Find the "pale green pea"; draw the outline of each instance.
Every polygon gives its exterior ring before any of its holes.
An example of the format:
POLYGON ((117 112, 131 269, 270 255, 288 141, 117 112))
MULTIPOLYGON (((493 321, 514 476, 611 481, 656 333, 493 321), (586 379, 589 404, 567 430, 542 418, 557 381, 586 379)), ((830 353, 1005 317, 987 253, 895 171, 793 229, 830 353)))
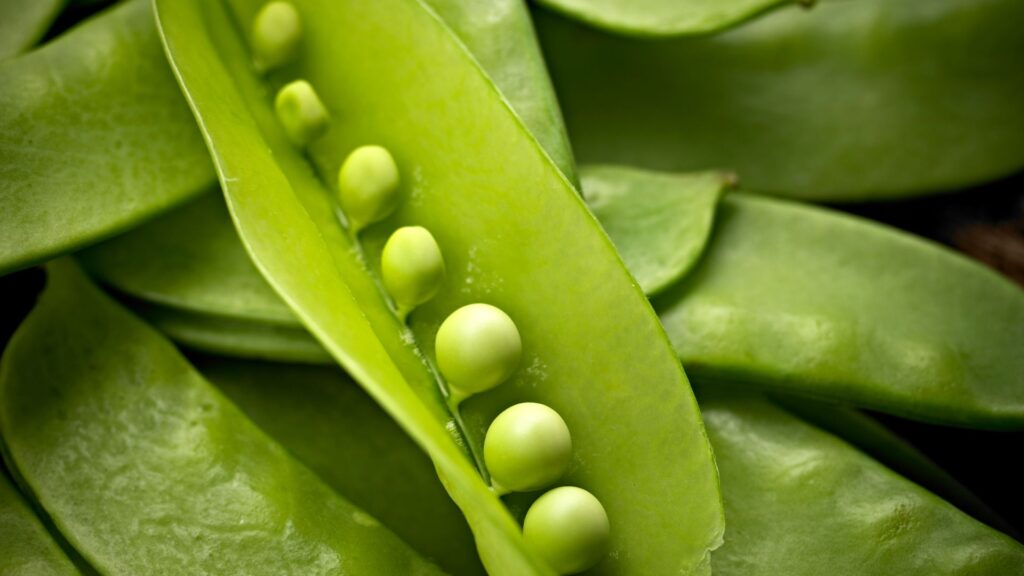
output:
POLYGON ((345 160, 339 172, 339 196, 342 208, 353 232, 357 232, 368 225, 383 220, 397 208, 398 202, 399 171, 393 157, 387 149, 377 145, 367 145, 355 149, 345 160))
POLYGON ((436 354, 438 366, 451 387, 451 400, 456 404, 466 397, 495 387, 508 378, 517 367, 522 353, 522 344, 519 332, 513 320, 501 310, 488 304, 477 303, 461 307, 446 318, 436 334, 436 354))
POLYGON ((381 264, 382 277, 387 292, 395 302, 399 315, 403 320, 412 309, 426 302, 436 295, 445 278, 445 266, 441 250, 433 236, 427 229, 417 226, 408 226, 397 229, 390 237, 383 248, 381 264))
POLYGON ((298 12, 290 2, 274 1, 264 5, 258 13, 253 24, 251 42, 255 65, 258 70, 265 71, 280 67, 292 60, 295 56, 302 36, 302 24, 298 12))
POLYGON ((275 107, 277 115, 289 138, 293 143, 299 146, 305 146, 314 140, 324 135, 328 128, 330 119, 327 110, 311 85, 306 80, 296 80, 286 85, 280 89, 275 100, 275 107))
POLYGON ((606 511, 598 499, 589 492, 577 487, 565 486, 550 490, 535 501, 528 511, 524 523, 524 538, 528 546, 532 549, 560 574, 575 574, 596 565, 607 553, 610 531, 610 524, 606 511))
POLYGON ((556 482, 569 468, 572 458, 572 444, 570 432, 562 417, 550 407, 539 403, 525 402, 509 407, 496 417, 486 433, 484 444, 484 459, 495 489, 499 493, 510 491, 524 492, 538 490, 556 482))

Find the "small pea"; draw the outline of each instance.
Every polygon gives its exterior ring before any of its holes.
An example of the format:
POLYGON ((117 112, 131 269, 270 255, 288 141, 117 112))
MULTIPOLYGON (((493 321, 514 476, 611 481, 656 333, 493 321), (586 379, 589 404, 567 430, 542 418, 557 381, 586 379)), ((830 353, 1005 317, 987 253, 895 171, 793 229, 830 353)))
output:
POLYGON ((390 236, 383 249, 381 265, 383 282, 387 291, 394 301, 403 320, 409 311, 431 299, 440 289, 445 277, 445 267, 441 250, 433 236, 426 228, 415 226, 406 226, 398 229, 390 236))
POLYGON ((496 489, 500 492, 509 491, 526 492, 540 489, 557 481, 569 468, 572 458, 572 442, 568 427, 560 415, 553 409, 543 404, 527 402, 509 407, 496 417, 486 433, 484 444, 484 459, 496 489))
POLYGON ((504 311, 487 304, 477 303, 461 307, 450 315, 441 325, 436 336, 436 355, 439 368, 451 387, 453 400, 457 403, 469 395, 487 390, 500 384, 511 375, 519 363, 522 351, 520 334, 514 322, 504 311))
POLYGON ((298 146, 305 146, 326 133, 329 123, 329 115, 321 100, 311 85, 306 80, 296 80, 286 85, 280 89, 275 100, 275 107, 277 115, 289 138, 298 146))
POLYGON ((550 490, 535 501, 526 514, 523 533, 526 544, 560 574, 573 574, 584 571, 598 563, 607 553, 610 534, 610 524, 606 511, 598 499, 589 492, 578 487, 566 486, 550 490))
POLYGON ((253 25, 251 41, 255 64, 258 70, 265 71, 280 67, 292 60, 295 56, 302 36, 302 26, 299 14, 291 3, 283 1, 273 1, 264 5, 257 14, 253 25))
POLYGON ((342 208, 354 232, 357 232, 366 226, 384 219, 396 209, 398 204, 398 187, 400 180, 398 168, 390 152, 384 146, 368 145, 354 149, 344 161, 339 172, 339 195, 342 208))

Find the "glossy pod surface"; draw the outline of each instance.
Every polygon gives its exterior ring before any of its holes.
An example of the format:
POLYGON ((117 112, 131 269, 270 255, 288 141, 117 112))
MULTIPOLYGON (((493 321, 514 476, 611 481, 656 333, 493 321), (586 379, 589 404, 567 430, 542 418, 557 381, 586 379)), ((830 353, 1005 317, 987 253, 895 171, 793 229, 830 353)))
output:
POLYGON ((701 388, 701 406, 721 471, 728 526, 725 545, 713 554, 713 573, 723 576, 860 576, 868 574, 987 576, 1011 576, 1024 574, 1024 546, 979 523, 930 493, 909 482, 833 436, 803 422, 765 400, 750 396, 706 393, 701 388))
POLYGON ((519 401, 539 401, 559 411, 573 431, 575 460, 566 480, 585 486, 603 502, 613 525, 611 551, 596 573, 654 573, 672 569, 706 573, 708 550, 717 544, 721 529, 713 467, 692 394, 655 318, 571 186, 450 31, 424 5, 406 0, 366 3, 308 1, 295 6, 311 13, 299 58, 268 86, 250 71, 247 49, 230 22, 250 22, 260 3, 239 0, 228 7, 198 2, 158 2, 158 19, 180 79, 212 146, 234 221, 257 266, 327 349, 431 457, 452 496, 468 518, 485 566, 496 573, 525 574, 549 572, 524 546, 516 523, 489 489, 459 442, 464 437, 477 454, 487 425, 500 410, 519 401), (346 231, 339 225, 329 183, 352 148, 372 142, 390 149, 403 175, 402 201, 394 216, 360 233, 362 252, 376 256, 390 232, 401 225, 420 225, 430 230, 444 248, 449 280, 438 296, 409 315, 415 349, 375 281, 374 258, 360 260, 346 231), (462 435, 422 358, 433 358, 432 339, 443 317, 471 302, 488 302, 507 312, 522 332, 523 362, 509 381, 462 404, 462 435), (303 155, 285 139, 268 104, 274 83, 299 77, 314 85, 334 119, 331 130, 303 155), (545 213, 550 229, 541 235, 525 215, 545 213), (636 451, 636 442, 653 442, 650 450, 636 451), (451 86, 459 86, 459 99, 451 98, 451 86), (651 533, 644 526, 671 526, 651 533))
POLYGON ((134 0, 111 8, 34 52, 0 63, 0 207, 0 274, 35 264, 112 235, 200 193, 215 178, 200 135, 165 63, 148 0, 134 0))
POLYGON ((385 412, 337 367, 310 367, 296 365, 205 358, 196 363, 202 374, 214 384, 251 419, 333 489, 379 520, 420 553, 454 576, 484 575, 467 522, 443 488, 430 461, 423 452, 385 412))
POLYGON ((208 384, 167 341, 90 285, 73 264, 63 261, 51 265, 47 288, 39 304, 8 345, 0 372, 0 424, 7 454, 35 498, 65 539, 99 572, 122 574, 277 574, 299 572, 306 574, 441 574, 370 516, 339 497, 242 415, 240 411, 208 384))
POLYGON ((809 10, 786 7, 722 34, 698 38, 650 41, 618 37, 586 28, 540 10, 536 11, 538 29, 578 159, 585 163, 620 163, 672 171, 719 169, 735 171, 749 190, 810 200, 851 201, 902 196, 958 188, 1010 174, 1024 166, 1024 68, 1018 64, 1024 45, 1018 23, 1024 19, 1024 4, 1016 0, 861 0, 846 2, 820 2, 809 10))
POLYGON ((715 231, 699 266, 684 280, 653 301, 687 370, 699 380, 730 380, 841 401, 917 419, 966 426, 1005 428, 1024 428, 1024 314, 1024 291, 994 272, 938 246, 867 221, 816 208, 739 194, 726 197, 718 208, 715 231))
POLYGON ((0 574, 19 576, 63 576, 78 575, 78 571, 60 548, 15 487, 8 478, 4 469, 0 466, 0 574))

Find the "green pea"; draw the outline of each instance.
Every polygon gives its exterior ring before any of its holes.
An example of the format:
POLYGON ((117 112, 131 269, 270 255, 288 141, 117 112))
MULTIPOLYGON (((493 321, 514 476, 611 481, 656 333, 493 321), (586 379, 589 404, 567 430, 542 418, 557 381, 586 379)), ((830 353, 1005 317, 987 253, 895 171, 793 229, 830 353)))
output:
POLYGON ((457 403, 467 396, 493 388, 508 378, 518 365, 522 352, 522 343, 518 329, 510 317, 501 310, 488 304, 477 303, 461 307, 446 318, 439 328, 436 337, 436 354, 438 366, 451 387, 453 401, 457 403))
POLYGON ((275 100, 275 107, 279 120, 283 126, 290 140, 298 146, 305 146, 326 133, 329 123, 329 115, 321 100, 311 85, 306 80, 296 80, 286 85, 280 89, 275 100))
POLYGON ((524 538, 528 546, 546 561, 560 574, 575 574, 596 565, 606 554, 610 535, 609 519, 602 504, 590 492, 577 487, 565 486, 550 490, 535 501, 528 511, 524 523, 524 538))
POLYGON ((484 458, 494 486, 498 492, 513 491, 523 492, 537 490, 556 482, 567 470, 572 460, 572 442, 568 427, 560 415, 553 409, 543 404, 528 402, 509 407, 497 416, 486 433, 484 444, 484 458))
POLYGON ((390 237, 383 248, 381 268, 384 285, 397 306, 399 315, 403 320, 412 309, 430 300, 440 289, 445 277, 445 267, 441 250, 433 236, 426 228, 415 226, 408 226, 397 229, 390 237))
POLYGON ((368 225, 383 220, 397 208, 398 200, 399 171, 393 157, 386 148, 374 145, 358 147, 347 156, 339 172, 339 192, 341 205, 353 231, 357 232, 368 225))
POLYGON ((302 26, 299 14, 291 3, 283 1, 273 1, 264 5, 255 18, 252 31, 252 48, 255 66, 261 71, 277 68, 287 63, 295 57, 302 35, 302 26))

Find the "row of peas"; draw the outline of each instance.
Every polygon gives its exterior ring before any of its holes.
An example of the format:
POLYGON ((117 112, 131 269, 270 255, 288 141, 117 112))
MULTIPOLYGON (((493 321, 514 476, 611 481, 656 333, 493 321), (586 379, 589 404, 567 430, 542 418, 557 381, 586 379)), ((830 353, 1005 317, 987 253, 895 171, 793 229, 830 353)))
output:
MULTIPOLYGON (((498 494, 541 490, 558 481, 572 464, 572 441, 568 426, 558 412, 542 404, 527 402, 514 405, 497 416, 484 436, 484 462, 492 478, 492 489, 498 494)), ((503 311, 489 304, 475 303, 458 308, 445 319, 436 335, 436 363, 449 388, 449 400, 456 410, 463 399, 495 387, 507 380, 519 365, 522 352, 521 336, 513 320, 503 311)), ((526 544, 561 574, 573 574, 590 568, 606 555, 610 529, 608 517, 599 500, 583 488, 564 485, 547 491, 530 506, 522 526, 526 544)), ((426 227, 408 226, 397 229, 387 240, 381 255, 381 279, 402 323, 413 309, 435 297, 445 280, 445 266, 441 249, 426 227)), ((343 161, 338 178, 338 199, 353 237, 367 226, 385 219, 398 207, 399 170, 391 154, 383 147, 371 145, 357 148, 343 161)), ((302 22, 293 4, 275 0, 263 6, 255 18, 251 40, 255 66, 261 73, 285 65, 296 56, 302 37, 302 22)), ((328 132, 330 117, 313 87, 304 80, 296 80, 282 87, 275 98, 275 110, 285 132, 294 144, 303 148, 328 132)))

